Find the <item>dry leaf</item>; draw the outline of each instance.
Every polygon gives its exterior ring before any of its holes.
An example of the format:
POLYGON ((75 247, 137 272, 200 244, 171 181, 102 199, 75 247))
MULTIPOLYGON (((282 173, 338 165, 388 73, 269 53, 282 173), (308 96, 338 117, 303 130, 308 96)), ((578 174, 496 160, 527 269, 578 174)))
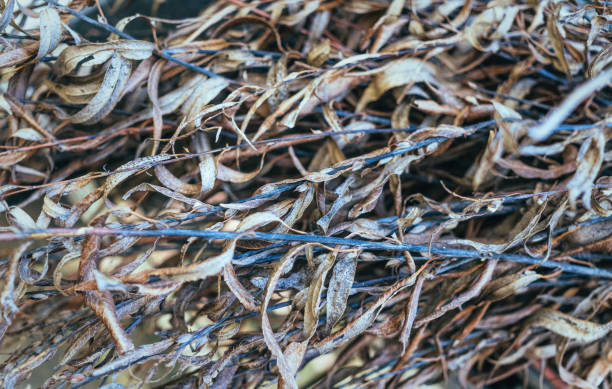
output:
POLYGON ((59 15, 55 9, 50 7, 45 7, 40 13, 40 45, 36 59, 40 59, 54 50, 60 41, 62 32, 62 24, 59 15))
POLYGON ((612 330, 612 321, 601 325, 593 322, 579 319, 552 309, 543 309, 538 311, 534 317, 530 321, 530 325, 534 327, 543 327, 561 336, 584 343, 592 342, 605 336, 612 330))

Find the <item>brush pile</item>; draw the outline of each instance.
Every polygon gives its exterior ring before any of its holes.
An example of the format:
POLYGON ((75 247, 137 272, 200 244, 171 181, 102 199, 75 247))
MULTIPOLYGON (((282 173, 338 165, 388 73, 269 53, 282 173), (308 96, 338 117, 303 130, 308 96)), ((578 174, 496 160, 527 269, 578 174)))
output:
POLYGON ((0 235, 0 382, 5 389, 25 385, 48 388, 106 387, 224 388, 249 387, 410 387, 434 383, 472 387, 520 384, 549 387, 610 388, 612 380, 612 131, 611 2, 541 1, 270 0, 201 2, 200 12, 184 19, 168 19, 156 9, 174 2, 149 1, 147 13, 109 19, 129 1, 0 1, 0 185, 2 224, 0 235))

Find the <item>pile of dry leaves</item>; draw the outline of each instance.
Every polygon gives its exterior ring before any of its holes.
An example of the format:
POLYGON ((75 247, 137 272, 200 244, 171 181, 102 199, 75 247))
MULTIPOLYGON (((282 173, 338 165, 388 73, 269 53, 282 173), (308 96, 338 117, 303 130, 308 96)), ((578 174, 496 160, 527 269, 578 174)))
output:
POLYGON ((48 388, 106 387, 224 388, 251 387, 410 387, 434 383, 472 387, 512 385, 591 388, 612 386, 612 206, 612 90, 611 1, 256 0, 184 1, 201 10, 181 19, 167 19, 162 11, 183 1, 149 1, 141 14, 122 15, 132 1, 64 0, 0 0, 0 208, 3 222, 0 233, 0 383, 5 389, 27 384, 48 388))

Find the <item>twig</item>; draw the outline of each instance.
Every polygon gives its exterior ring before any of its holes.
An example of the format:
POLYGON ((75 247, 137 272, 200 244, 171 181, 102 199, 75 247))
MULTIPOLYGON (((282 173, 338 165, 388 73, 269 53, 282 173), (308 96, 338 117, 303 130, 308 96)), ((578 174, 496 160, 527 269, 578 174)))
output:
POLYGON ((360 240, 308 234, 303 235, 254 232, 247 234, 236 232, 178 229, 173 228, 153 230, 127 230, 97 227, 86 227, 77 229, 63 228, 52 228, 40 230, 33 230, 16 233, 12 232, 0 233, 0 241, 13 241, 23 239, 47 239, 53 237, 102 236, 165 237, 194 237, 206 239, 239 240, 251 240, 255 239, 286 242, 318 243, 330 246, 348 246, 371 250, 400 251, 426 252, 447 257, 470 258, 496 258, 508 261, 551 268, 560 268, 564 271, 578 274, 612 279, 612 272, 607 270, 558 262, 550 260, 544 261, 540 258, 536 258, 524 255, 503 253, 499 254, 479 252, 475 250, 448 248, 442 246, 410 244, 403 243, 401 244, 360 240))
POLYGON ((544 140, 550 136, 555 130, 573 111, 579 104, 593 93, 609 84, 612 80, 612 67, 602 71, 585 83, 574 89, 572 93, 566 97, 561 105, 552 111, 540 125, 533 127, 528 131, 529 136, 534 139, 540 141, 544 140))

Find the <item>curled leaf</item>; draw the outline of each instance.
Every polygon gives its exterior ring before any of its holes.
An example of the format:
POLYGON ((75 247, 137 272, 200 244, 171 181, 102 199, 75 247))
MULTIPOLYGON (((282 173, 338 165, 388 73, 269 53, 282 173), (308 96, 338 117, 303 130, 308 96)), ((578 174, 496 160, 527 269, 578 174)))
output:
POLYGON ((56 48, 61 38, 62 26, 58 12, 54 8, 46 6, 40 13, 40 44, 38 53, 36 58, 40 59, 56 48))
POLYGON ((91 43, 80 45, 69 46, 64 49, 56 61, 55 66, 60 76, 66 75, 72 72, 82 63, 91 66, 99 65, 104 63, 116 55, 128 60, 142 60, 151 56, 154 48, 153 44, 149 42, 132 40, 118 40, 104 43, 91 43))
POLYGON ((357 261, 355 255, 348 255, 340 257, 334 266, 328 287, 326 306, 326 330, 329 332, 340 319, 343 315, 347 306, 347 302, 354 279, 357 261))
POLYGON ((599 324, 584 320, 579 319, 567 314, 551 309, 543 309, 538 311, 534 317, 530 321, 530 325, 534 327, 543 327, 561 336, 584 343, 592 342, 605 336, 612 330, 612 321, 604 324, 599 324))
POLYGON ((129 61, 116 52, 112 56, 110 60, 109 66, 98 92, 84 108, 71 117, 71 121, 75 123, 94 123, 102 119, 111 112, 121 97, 122 92, 128 80, 131 68, 129 61))

